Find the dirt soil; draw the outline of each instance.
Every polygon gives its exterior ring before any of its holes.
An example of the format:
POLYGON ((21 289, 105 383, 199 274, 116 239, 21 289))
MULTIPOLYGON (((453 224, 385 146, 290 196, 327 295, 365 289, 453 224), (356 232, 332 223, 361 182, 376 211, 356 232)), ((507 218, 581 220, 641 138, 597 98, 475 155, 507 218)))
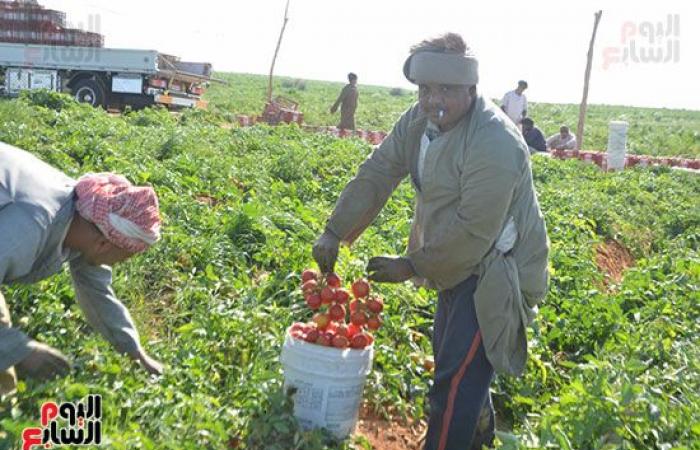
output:
POLYGON ((596 247, 596 262, 599 269, 605 276, 605 285, 608 286, 611 282, 618 283, 622 280, 624 271, 628 268, 633 266, 635 261, 629 250, 620 243, 613 239, 609 239, 605 243, 601 244, 596 247))
POLYGON ((378 416, 366 408, 362 408, 355 434, 362 435, 367 438, 375 450, 421 450, 423 444, 422 439, 427 425, 423 421, 413 424, 404 422, 400 419, 389 421, 378 416))

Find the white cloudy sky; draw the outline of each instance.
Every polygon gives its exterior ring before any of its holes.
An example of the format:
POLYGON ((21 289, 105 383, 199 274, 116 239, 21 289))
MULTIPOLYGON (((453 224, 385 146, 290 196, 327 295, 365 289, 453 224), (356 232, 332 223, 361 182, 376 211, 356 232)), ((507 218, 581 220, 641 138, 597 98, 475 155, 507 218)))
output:
MULTIPOLYGON (((532 101, 577 103, 581 97, 586 57, 595 11, 602 7, 603 13, 596 42, 589 102, 692 109, 700 110, 697 75, 700 71, 700 2, 675 0, 644 2, 631 0, 603 1, 532 0, 521 2, 434 0, 427 2, 410 2, 406 0, 291 0, 289 21, 276 67, 275 74, 311 79, 342 81, 349 70, 358 73, 361 84, 411 87, 401 74, 401 67, 410 46, 421 39, 446 31, 460 32, 479 55, 481 78, 480 89, 489 96, 499 97, 520 79, 529 81, 528 98, 532 101), (668 63, 612 62, 604 69, 604 51, 610 58, 630 45, 633 39, 637 49, 647 50, 679 41, 668 63), (639 26, 645 22, 666 26, 667 16, 679 15, 680 29, 650 44, 649 37, 641 36, 639 26), (629 31, 626 43, 621 42, 624 28, 629 31)), ((181 2, 161 0, 39 0, 45 6, 66 11, 70 22, 85 29, 99 17, 99 31, 104 33, 108 47, 156 49, 189 59, 214 63, 215 70, 252 73, 267 73, 277 39, 286 0, 246 0, 181 2)))

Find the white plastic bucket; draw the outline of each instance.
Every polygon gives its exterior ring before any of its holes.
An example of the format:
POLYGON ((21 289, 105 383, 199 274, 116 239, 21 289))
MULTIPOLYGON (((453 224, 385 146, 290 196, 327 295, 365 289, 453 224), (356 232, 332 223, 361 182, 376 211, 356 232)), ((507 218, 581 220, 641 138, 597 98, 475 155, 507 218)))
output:
POLYGON ((626 142, 627 132, 629 124, 623 121, 611 121, 609 124, 609 129, 607 149, 608 158, 607 159, 607 168, 610 170, 622 170, 625 166, 626 142))
POLYGON ((342 439, 352 433, 356 424, 363 394, 366 378, 371 370, 373 357, 373 345, 361 350, 353 349, 340 349, 312 344, 290 337, 288 330, 282 350, 280 360, 284 369, 285 389, 292 386, 297 389, 294 397, 294 413, 302 428, 306 429, 325 428, 338 438, 342 439))

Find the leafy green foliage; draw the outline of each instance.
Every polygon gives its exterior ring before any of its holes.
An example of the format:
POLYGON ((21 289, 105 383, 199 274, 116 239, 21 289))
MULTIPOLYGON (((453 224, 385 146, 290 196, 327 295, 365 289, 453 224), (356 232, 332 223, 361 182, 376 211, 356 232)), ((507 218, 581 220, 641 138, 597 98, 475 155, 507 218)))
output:
POLYGON ((20 95, 24 100, 30 104, 38 106, 42 106, 56 111, 60 111, 69 105, 73 105, 78 102, 72 97, 64 95, 60 95, 59 93, 42 89, 40 90, 22 91, 20 95))
MULTIPOLYGON (((629 122, 627 151, 637 154, 692 157, 700 158, 700 111, 658 109, 603 105, 589 105, 587 110, 585 136, 582 148, 590 150, 605 150, 607 145, 608 125, 612 120, 624 120, 629 122)), ((227 120, 233 121, 235 113, 251 115, 261 115, 265 103, 268 79, 264 75, 216 74, 229 85, 213 84, 204 96, 211 102, 211 108, 227 120)), ((304 81, 276 76, 273 83, 273 96, 281 95, 299 102, 306 123, 314 125, 337 125, 340 114, 332 115, 328 112, 345 82, 304 81)), ((389 131, 400 114, 416 101, 416 92, 397 88, 386 88, 359 84, 358 88, 360 93, 356 120, 357 127, 363 129, 389 131)), ((567 125, 575 132, 578 121, 579 107, 573 104, 550 104, 529 102, 529 114, 546 137, 559 132, 560 126, 567 125)))
MULTIPOLYGON (((102 393, 108 449, 221 449, 236 445, 242 448, 327 449, 369 448, 364 441, 332 443, 321 433, 298 430, 282 387, 282 373, 278 358, 286 326, 308 313, 297 290, 301 270, 311 265, 311 242, 320 233, 338 195, 372 147, 361 141, 307 133, 294 126, 238 128, 221 126, 222 111, 172 114, 160 109, 147 109, 115 117, 58 95, 59 104, 28 98, 0 102, 0 140, 26 149, 75 177, 87 171, 116 171, 137 183, 151 183, 159 194, 164 222, 163 239, 153 249, 115 268, 115 288, 139 326, 144 346, 168 366, 165 375, 151 378, 89 330, 74 299, 67 272, 32 286, 2 286, 15 321, 30 335, 73 356, 76 368, 68 378, 54 381, 21 383, 19 394, 0 405, 0 448, 16 448, 23 427, 36 425, 43 400, 76 400, 88 393, 102 393)), ((531 355, 524 378, 498 377, 493 387, 504 448, 639 449, 695 449, 700 438, 700 264, 699 177, 665 168, 632 170, 607 174, 581 162, 533 159, 534 176, 551 238, 552 287, 530 336, 531 355), (596 247, 612 238, 629 249, 636 261, 619 282, 606 281, 596 264, 596 247)), ((430 354, 430 337, 435 294, 408 285, 378 286, 386 301, 385 323, 376 341, 375 365, 364 396, 370 408, 388 416, 421 419, 429 412, 426 397, 431 375, 423 366, 421 357, 430 354)), ((352 250, 341 249, 338 271, 350 278, 360 277, 370 255, 403 253, 410 224, 413 193, 405 182, 352 250)), ((251 91, 226 106, 238 111, 238 100, 258 109, 251 91)), ((321 114, 327 107, 319 98, 308 97, 321 114)), ((316 82, 307 82, 303 95, 314 95, 316 82)))
MULTIPOLYGON (((337 125, 340 119, 340 113, 332 115, 329 111, 346 82, 342 77, 338 82, 301 81, 277 76, 273 81, 273 97, 282 96, 298 102, 300 110, 304 113, 304 122, 313 125, 337 125)), ((207 91, 205 98, 210 101, 210 109, 225 116, 233 113, 251 115, 261 115, 267 96, 268 78, 263 76, 222 73, 215 75, 229 84, 213 84, 207 91)), ((356 113, 356 123, 359 128, 370 130, 383 130, 388 131, 403 111, 409 107, 417 98, 415 92, 388 89, 383 87, 359 85, 358 109, 356 113)))
MULTIPOLYGON (((622 120, 629 122, 627 142, 627 152, 637 154, 667 156, 679 156, 693 158, 700 158, 700 111, 659 109, 604 105, 588 105, 585 126, 585 133, 582 149, 605 151, 607 145, 609 121, 622 120)), ((528 112, 536 124, 547 137, 558 132, 561 125, 568 125, 575 134, 578 122, 579 106, 571 104, 555 104, 531 103, 528 112)))
POLYGON ((285 393, 281 389, 272 395, 253 412, 249 424, 249 432, 246 442, 246 448, 261 450, 293 450, 309 448, 324 449, 336 448, 340 444, 324 430, 299 431, 293 412, 293 405, 292 396, 295 390, 291 389, 285 393))

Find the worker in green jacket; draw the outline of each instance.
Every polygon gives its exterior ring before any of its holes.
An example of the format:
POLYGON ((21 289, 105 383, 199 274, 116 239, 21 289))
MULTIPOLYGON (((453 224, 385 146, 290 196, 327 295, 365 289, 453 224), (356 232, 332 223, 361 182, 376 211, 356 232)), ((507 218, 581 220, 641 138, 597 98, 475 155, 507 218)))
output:
POLYGON ((337 99, 330 109, 330 114, 335 114, 339 105, 341 110, 341 118, 337 128, 349 130, 355 130, 355 120, 354 116, 357 108, 359 94, 357 87, 357 75, 354 73, 348 73, 348 83, 341 91, 337 99))
POLYGON ((497 106, 477 93, 478 62, 459 35, 450 33, 414 45, 403 67, 406 78, 418 86, 418 103, 407 110, 394 126, 392 132, 360 167, 356 176, 343 190, 325 229, 313 246, 313 254, 323 272, 333 270, 340 242, 352 243, 372 222, 400 182, 409 176, 416 193, 415 213, 406 256, 378 256, 368 262, 369 279, 379 282, 402 282, 410 280, 439 291, 432 340, 435 363, 434 382, 430 392, 430 415, 425 450, 465 450, 493 442, 495 422, 488 389, 495 372, 517 375, 523 372, 527 355, 526 327, 531 323, 548 286, 548 242, 545 225, 534 190, 528 148, 517 128, 497 106))

